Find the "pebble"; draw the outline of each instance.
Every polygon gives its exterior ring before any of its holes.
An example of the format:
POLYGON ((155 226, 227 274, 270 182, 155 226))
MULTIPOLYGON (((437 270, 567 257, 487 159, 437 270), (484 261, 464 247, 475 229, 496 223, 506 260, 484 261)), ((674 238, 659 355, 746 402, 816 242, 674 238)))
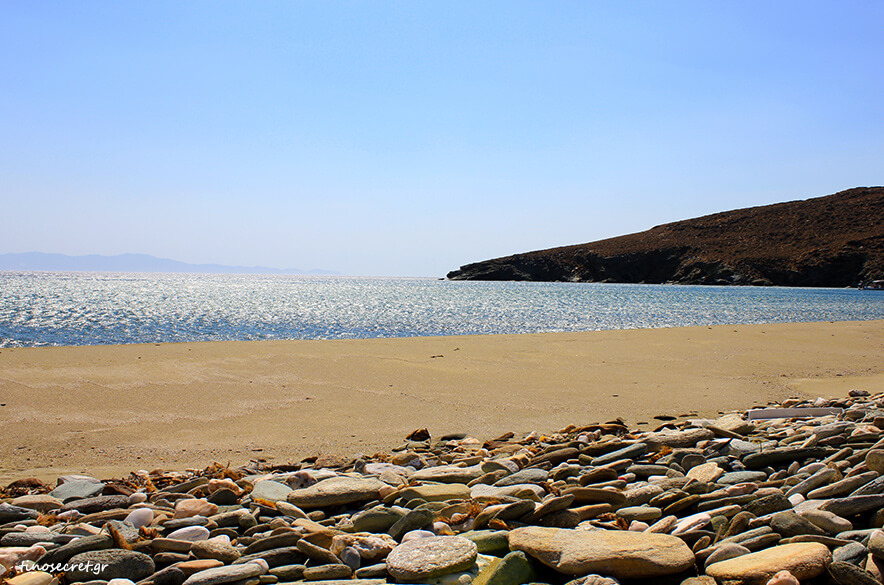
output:
POLYGON ((347 458, 327 456, 281 467, 255 462, 238 469, 216 467, 180 472, 141 470, 124 479, 100 480, 86 476, 63 476, 53 490, 35 479, 16 482, 0 493, 0 562, 12 570, 5 578, 14 585, 50 585, 53 573, 15 573, 14 564, 23 559, 62 564, 73 559, 111 559, 128 574, 68 574, 85 582, 119 579, 156 585, 264 585, 305 579, 326 585, 378 585, 400 580, 438 585, 514 585, 531 582, 610 585, 622 579, 640 585, 662 582, 703 585, 729 580, 746 584, 785 585, 817 577, 841 584, 880 582, 879 564, 884 557, 884 445, 884 393, 810 402, 794 398, 781 405, 831 407, 842 413, 808 418, 747 420, 745 413, 729 413, 714 421, 670 419, 657 431, 631 430, 618 422, 567 428, 555 433, 508 434, 483 442, 460 434, 437 440, 420 432, 385 456, 347 458))

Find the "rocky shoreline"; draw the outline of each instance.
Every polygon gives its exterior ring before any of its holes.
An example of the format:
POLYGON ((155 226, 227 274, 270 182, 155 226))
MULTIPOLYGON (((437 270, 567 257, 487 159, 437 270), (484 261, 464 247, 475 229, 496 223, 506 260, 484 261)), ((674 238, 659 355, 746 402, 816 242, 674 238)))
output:
POLYGON ((116 481, 68 475, 51 487, 33 478, 15 481, 0 491, 0 562, 10 585, 48 585, 56 583, 187 585, 267 585, 297 582, 358 585, 421 583, 445 585, 511 585, 539 583, 579 585, 650 584, 712 585, 881 584, 884 562, 884 478, 884 395, 852 390, 849 398, 803 402, 796 400, 709 420, 678 417, 651 431, 631 430, 619 420, 565 429, 550 434, 506 435, 484 442, 458 434, 434 439, 421 428, 390 452, 356 458, 312 457, 293 465, 266 467, 256 463, 237 469, 215 464, 205 469, 177 472, 141 470, 116 481))

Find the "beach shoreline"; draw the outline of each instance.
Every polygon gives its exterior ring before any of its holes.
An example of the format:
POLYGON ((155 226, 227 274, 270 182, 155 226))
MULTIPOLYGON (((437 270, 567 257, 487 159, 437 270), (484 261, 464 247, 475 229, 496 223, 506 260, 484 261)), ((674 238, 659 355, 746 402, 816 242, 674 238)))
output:
POLYGON ((506 335, 307 341, 195 342, 105 346, 0 349, 0 385, 3 441, 0 447, 0 482, 27 477, 50 479, 69 473, 87 473, 101 477, 122 477, 135 470, 202 468, 216 461, 240 466, 253 458, 280 465, 314 455, 369 455, 394 448, 414 429, 426 427, 433 437, 462 432, 484 440, 509 431, 554 432, 570 424, 582 425, 622 418, 630 426, 656 427, 655 415, 707 417, 793 397, 844 396, 853 388, 876 392, 884 391, 884 321, 773 324, 506 335))

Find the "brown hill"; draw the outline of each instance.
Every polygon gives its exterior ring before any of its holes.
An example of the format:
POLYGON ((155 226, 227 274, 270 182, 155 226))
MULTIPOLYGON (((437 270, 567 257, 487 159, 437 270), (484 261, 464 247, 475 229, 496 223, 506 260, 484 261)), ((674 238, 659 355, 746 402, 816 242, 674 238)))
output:
POLYGON ((884 187, 863 187, 840 192, 833 195, 726 212, 658 226, 644 232, 589 243, 530 252, 466 265, 446 275, 452 280, 509 280, 645 283, 728 284, 834 287, 854 286, 884 278, 884 187))

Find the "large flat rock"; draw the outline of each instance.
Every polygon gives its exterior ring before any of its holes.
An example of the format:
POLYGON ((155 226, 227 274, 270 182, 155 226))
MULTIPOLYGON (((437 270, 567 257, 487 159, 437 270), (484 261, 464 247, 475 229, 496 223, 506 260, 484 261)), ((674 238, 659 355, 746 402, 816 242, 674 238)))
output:
POLYGON ((681 539, 669 535, 637 532, 597 530, 589 531, 539 527, 532 526, 513 529, 508 536, 511 549, 525 552, 558 572, 570 575, 582 575, 597 573, 623 579, 634 578, 645 578, 676 574, 691 568, 694 564, 694 555, 681 539))
POLYGON ((825 545, 817 543, 794 543, 777 546, 709 565, 706 569, 706 574, 720 581, 735 581, 746 585, 763 584, 779 571, 788 569, 798 580, 811 579, 823 573, 832 560, 832 555, 825 545))

